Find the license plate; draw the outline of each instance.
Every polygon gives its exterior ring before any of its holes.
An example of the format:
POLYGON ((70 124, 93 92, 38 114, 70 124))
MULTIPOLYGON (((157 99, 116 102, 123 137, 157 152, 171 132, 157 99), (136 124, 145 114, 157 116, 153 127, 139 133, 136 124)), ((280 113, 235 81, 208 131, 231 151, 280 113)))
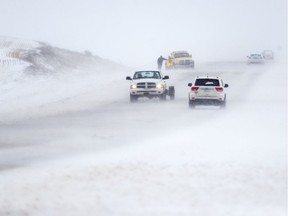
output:
POLYGON ((203 88, 202 90, 205 92, 208 92, 212 89, 208 88, 203 88))

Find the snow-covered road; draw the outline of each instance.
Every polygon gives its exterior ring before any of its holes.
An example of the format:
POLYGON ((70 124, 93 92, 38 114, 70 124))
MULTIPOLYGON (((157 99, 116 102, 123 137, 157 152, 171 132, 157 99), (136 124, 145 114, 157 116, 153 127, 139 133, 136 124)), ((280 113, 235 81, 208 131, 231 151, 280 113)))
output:
POLYGON ((37 82, 15 82, 15 86, 8 86, 1 99, 0 124, 0 215, 25 216, 65 215, 134 216, 184 216, 188 215, 271 216, 286 215, 287 99, 287 73, 285 64, 247 65, 243 62, 199 63, 194 71, 163 72, 171 77, 168 83, 176 87, 176 100, 163 102, 144 99, 135 104, 129 104, 128 83, 125 79, 126 75, 132 75, 132 71, 105 71, 85 74, 76 72, 62 77, 43 77, 37 82), (194 110, 188 109, 187 93, 188 89, 187 85, 195 75, 206 75, 221 76, 229 84, 227 109, 222 110, 217 107, 200 106, 194 110))

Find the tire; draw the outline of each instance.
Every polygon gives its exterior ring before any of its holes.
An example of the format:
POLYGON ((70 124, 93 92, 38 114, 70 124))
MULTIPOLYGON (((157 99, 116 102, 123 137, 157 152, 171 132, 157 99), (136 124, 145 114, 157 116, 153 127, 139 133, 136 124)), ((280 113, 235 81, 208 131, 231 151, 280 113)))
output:
POLYGON ((195 102, 189 99, 188 98, 188 102, 189 108, 193 108, 191 109, 195 108, 195 102))
POLYGON ((225 95, 224 101, 220 102, 220 107, 221 109, 225 109, 226 107, 226 97, 225 95))
POLYGON ((138 98, 137 96, 133 95, 130 94, 130 102, 133 103, 137 102, 138 98))
POLYGON ((225 109, 226 107, 226 100, 222 102, 220 102, 220 107, 221 109, 225 109))
POLYGON ((175 98, 175 90, 174 86, 170 86, 168 92, 169 97, 170 95, 170 100, 174 100, 175 98))
POLYGON ((163 94, 159 96, 160 101, 166 101, 166 94, 163 94))

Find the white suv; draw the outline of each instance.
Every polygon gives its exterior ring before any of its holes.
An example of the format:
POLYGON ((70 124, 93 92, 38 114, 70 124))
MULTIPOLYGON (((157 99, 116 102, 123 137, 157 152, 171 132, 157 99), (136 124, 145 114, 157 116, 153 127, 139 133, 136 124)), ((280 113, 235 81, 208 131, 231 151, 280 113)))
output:
POLYGON ((196 77, 193 83, 188 83, 188 86, 192 88, 190 89, 189 94, 189 107, 192 108, 199 104, 216 105, 220 105, 221 108, 224 108, 226 105, 226 95, 225 90, 228 86, 228 84, 224 84, 221 78, 217 77, 211 77, 205 76, 207 77, 196 77))
POLYGON ((139 97, 145 97, 152 98, 157 97, 161 100, 166 100, 166 96, 169 95, 171 100, 174 100, 175 90, 173 86, 169 87, 168 91, 167 86, 165 80, 169 79, 169 76, 163 76, 161 72, 159 71, 136 71, 133 76, 133 78, 127 76, 126 79, 131 81, 130 86, 130 100, 131 102, 135 102, 137 101, 139 97))

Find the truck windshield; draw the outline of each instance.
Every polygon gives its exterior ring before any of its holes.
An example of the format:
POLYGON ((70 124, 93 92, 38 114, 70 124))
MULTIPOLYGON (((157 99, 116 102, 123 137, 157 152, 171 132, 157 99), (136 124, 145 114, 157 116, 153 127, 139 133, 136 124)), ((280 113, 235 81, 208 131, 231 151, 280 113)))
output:
POLYGON ((146 78, 150 79, 148 78, 155 79, 161 79, 161 76, 159 72, 157 71, 138 71, 137 73, 136 71, 133 77, 133 79, 148 79, 146 78))
POLYGON ((185 57, 189 57, 189 54, 187 53, 175 53, 174 57, 177 58, 185 57))

